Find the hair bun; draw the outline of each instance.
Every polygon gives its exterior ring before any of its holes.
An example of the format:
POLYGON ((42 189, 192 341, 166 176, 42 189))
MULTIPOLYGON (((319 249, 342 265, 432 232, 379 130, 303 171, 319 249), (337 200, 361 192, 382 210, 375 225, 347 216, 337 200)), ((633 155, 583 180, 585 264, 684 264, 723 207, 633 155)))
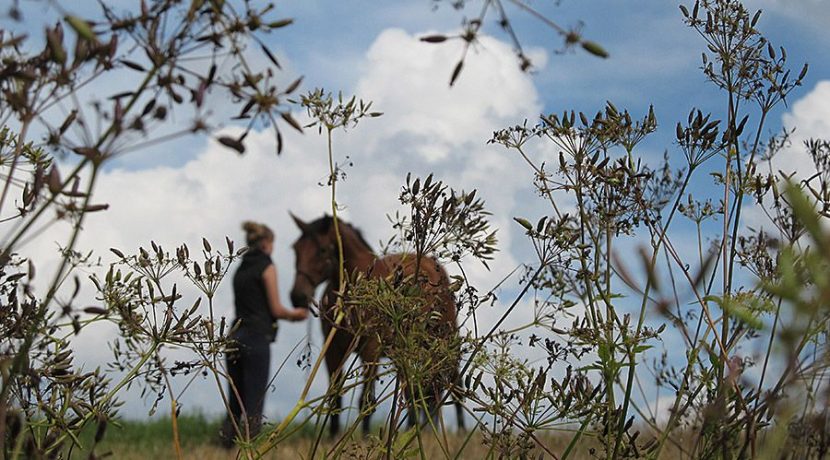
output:
POLYGON ((261 229, 261 225, 253 221, 244 221, 242 225, 242 229, 248 234, 253 233, 257 233, 257 231, 261 229))
POLYGON ((272 230, 266 225, 252 221, 244 221, 242 224, 242 228, 245 232, 247 245, 252 246, 258 243, 264 239, 268 239, 273 240, 274 234, 272 230))

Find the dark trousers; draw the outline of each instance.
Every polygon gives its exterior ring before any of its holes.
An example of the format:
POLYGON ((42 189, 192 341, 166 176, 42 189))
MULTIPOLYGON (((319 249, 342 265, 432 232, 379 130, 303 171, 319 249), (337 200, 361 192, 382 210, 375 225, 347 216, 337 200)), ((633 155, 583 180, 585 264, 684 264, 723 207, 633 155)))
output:
POLYGON ((235 340, 237 349, 227 355, 227 364, 230 380, 227 394, 229 402, 229 412, 222 429, 222 435, 225 445, 229 447, 233 445, 233 439, 237 436, 242 439, 247 440, 256 436, 261 428, 265 396, 268 384, 270 356, 270 342, 268 336, 262 333, 241 328, 231 337, 235 340), (235 428, 232 420, 236 422, 239 432, 235 428))

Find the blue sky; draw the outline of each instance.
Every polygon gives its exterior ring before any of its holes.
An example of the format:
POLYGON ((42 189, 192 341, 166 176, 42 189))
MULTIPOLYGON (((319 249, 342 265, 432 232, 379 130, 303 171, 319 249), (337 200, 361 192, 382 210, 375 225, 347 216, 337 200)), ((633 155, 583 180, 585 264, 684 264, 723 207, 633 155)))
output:
MULTIPOLYGON (((392 232, 384 216, 398 210, 397 195, 408 171, 421 176, 432 172, 456 189, 479 189, 494 215, 502 250, 491 272, 471 265, 470 276, 481 289, 488 289, 518 264, 532 261, 530 246, 512 220, 513 215, 537 218, 547 212, 530 187, 531 173, 516 155, 486 143, 493 131, 547 113, 573 109, 593 114, 609 100, 641 117, 653 103, 660 127, 639 152, 647 160, 659 160, 665 150, 679 155, 673 144, 675 122, 685 119, 692 106, 722 117, 725 101, 698 70, 703 41, 682 23, 676 1, 592 1, 532 2, 565 28, 584 20, 583 35, 603 45, 611 55, 604 61, 579 50, 558 55, 562 40, 550 30, 520 11, 510 11, 523 45, 538 65, 530 75, 519 71, 510 46, 491 19, 480 42, 466 60, 465 68, 454 89, 446 86, 460 51, 457 43, 430 45, 416 39, 428 33, 456 34, 463 15, 477 11, 477 1, 460 13, 445 2, 415 1, 277 1, 276 16, 295 18, 295 23, 268 36, 267 42, 283 62, 285 82, 304 75, 303 92, 319 86, 374 101, 374 108, 386 114, 335 136, 335 156, 355 162, 339 191, 345 217, 363 229, 370 241, 386 240, 392 232)), ((207 138, 190 138, 119 158, 102 177, 97 196, 112 205, 108 213, 90 218, 83 246, 105 254, 108 247, 136 248, 152 239, 170 248, 184 241, 194 247, 203 235, 216 242, 228 235, 241 241, 240 222, 246 219, 263 220, 277 230, 276 258, 284 302, 293 279, 293 256, 289 246, 298 234, 286 214, 290 210, 310 220, 327 210, 327 190, 316 185, 327 174, 324 139, 311 130, 302 136, 288 131, 286 151, 276 159, 270 132, 256 132, 249 136, 247 154, 242 159, 207 138)), ((826 135, 830 124, 830 35, 822 29, 830 14, 821 0, 751 0, 746 5, 766 11, 758 26, 774 44, 786 47, 794 73, 807 61, 811 67, 803 87, 771 116, 770 130, 786 122, 804 127, 804 135, 826 135)), ((275 382, 277 390, 269 396, 268 413, 274 417, 286 412, 299 393, 296 383, 304 374, 289 361, 275 382)), ((216 413, 220 403, 210 381, 196 383, 183 398, 184 408, 216 413)), ((101 337, 112 337, 113 330, 103 330, 78 338, 77 351, 92 368, 110 356, 100 344, 101 337)), ((283 326, 274 353, 273 369, 306 334, 307 325, 283 326)), ((53 257, 54 241, 63 241, 66 229, 57 224, 30 251, 42 260, 53 257)), ((134 417, 147 413, 143 401, 131 394, 124 413, 134 417)), ((230 284, 226 284, 217 301, 220 311, 231 314, 230 284)), ((36 21, 41 2, 23 3, 29 24, 36 21)), ((481 314, 483 323, 499 317, 497 308, 481 314)), ((316 347, 321 343, 316 322, 311 327, 316 347)), ((551 148, 541 146, 535 154, 553 157, 551 148)), ((526 310, 510 322, 518 325, 529 317, 526 310)), ((315 391, 323 392, 325 376, 315 381, 315 391)), ((219 102, 211 107, 220 115, 225 107, 219 102)), ((516 288, 507 286, 505 298, 516 288)), ((268 64, 261 55, 255 63, 268 64)))

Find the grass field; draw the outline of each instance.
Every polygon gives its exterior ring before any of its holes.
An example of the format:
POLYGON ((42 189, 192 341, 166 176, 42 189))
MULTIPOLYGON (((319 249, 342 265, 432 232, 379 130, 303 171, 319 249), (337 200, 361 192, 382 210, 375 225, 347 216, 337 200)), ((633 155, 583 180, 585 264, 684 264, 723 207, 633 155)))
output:
MULTIPOLYGON (((97 458, 107 458, 131 460, 142 459, 161 459, 175 458, 171 420, 167 417, 148 421, 124 421, 109 426, 103 441, 94 449, 97 458)), ((237 457, 237 449, 226 450, 216 443, 216 436, 222 420, 201 415, 184 415, 179 418, 179 432, 184 459, 224 459, 237 457)), ((430 435, 423 435, 423 454, 426 459, 454 458, 499 458, 498 453, 491 452, 479 433, 475 433, 468 439, 467 434, 447 434, 446 444, 450 449, 445 453, 435 438, 430 435)), ((303 429, 265 456, 266 459, 295 459, 309 458, 315 438, 311 429, 303 429)), ((356 436, 354 441, 349 441, 339 457, 344 458, 375 458, 378 451, 371 448, 379 443, 377 437, 361 438, 356 436)), ((74 449, 70 459, 88 459, 94 434, 92 429, 81 438, 84 449, 74 449)), ((551 438, 545 440, 547 447, 557 454, 565 449, 567 438, 551 438)), ((315 458, 325 458, 333 443, 324 439, 317 452, 315 458)), ((406 458, 419 458, 417 443, 413 442, 412 449, 407 452, 406 458)), ((572 458, 580 459, 589 458, 586 451, 572 458)), ((543 452, 539 450, 534 458, 543 452)))

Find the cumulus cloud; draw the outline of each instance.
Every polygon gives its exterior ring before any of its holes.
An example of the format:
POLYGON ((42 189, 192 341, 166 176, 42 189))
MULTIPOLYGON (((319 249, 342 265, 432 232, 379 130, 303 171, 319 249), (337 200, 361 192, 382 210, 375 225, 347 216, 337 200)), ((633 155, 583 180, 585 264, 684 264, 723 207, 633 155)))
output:
MULTIPOLYGON (((374 101, 374 109, 384 112, 384 117, 364 121, 352 131, 335 133, 335 160, 355 165, 346 169, 347 179, 338 186, 338 201, 345 207, 342 216, 362 229, 370 243, 387 239, 393 232, 385 216, 399 209, 397 196, 408 172, 419 177, 434 172, 436 177, 456 189, 479 189, 499 231, 501 252, 488 270, 476 262, 470 264, 468 274, 480 289, 489 289, 516 267, 520 259, 515 252, 522 234, 512 231, 514 209, 532 197, 529 182, 531 175, 516 158, 509 157, 502 148, 485 145, 494 130, 538 115, 542 106, 531 78, 517 69, 510 45, 489 37, 482 37, 454 88, 448 88, 449 73, 460 54, 460 45, 435 46, 419 42, 417 36, 392 28, 380 34, 367 53, 363 73, 353 91, 359 97, 374 101)), ((240 223, 248 218, 263 221, 275 228, 278 237, 274 257, 279 268, 280 284, 284 301, 293 279, 294 256, 289 246, 300 234, 286 214, 290 210, 309 221, 329 210, 329 189, 321 186, 328 174, 324 139, 311 129, 304 135, 287 132, 285 153, 276 158, 272 132, 252 132, 246 140, 247 152, 243 158, 210 140, 190 148, 199 152, 182 166, 163 166, 138 169, 115 169, 103 172, 96 190, 97 200, 110 204, 110 210, 89 217, 78 249, 93 249, 107 260, 110 246, 127 251, 148 245, 151 239, 171 250, 180 243, 199 246, 202 235, 218 244, 226 235, 241 241, 240 223)), ((274 383, 277 390, 269 399, 268 414, 285 414, 300 392, 295 382, 306 379, 291 358, 274 383)), ((103 363, 110 353, 101 343, 116 336, 114 328, 100 328, 81 334, 76 343, 79 360, 86 360, 87 369, 103 363)), ((222 411, 214 385, 208 379, 196 381, 183 396, 185 407, 213 413, 222 411)), ((305 336, 307 325, 283 324, 274 353, 273 370, 305 336)), ((216 314, 232 316, 232 292, 227 282, 216 297, 216 314)), ((54 259, 54 246, 41 244, 27 248, 37 260, 54 259)), ((55 225, 39 241, 61 242, 67 228, 55 225)), ((483 312, 478 318, 484 328, 502 313, 498 307, 483 312)), ((145 406, 136 398, 126 408, 127 415, 140 416, 145 406)), ((327 378, 321 374, 313 390, 322 392, 327 378)), ((533 51, 536 65, 544 64, 544 53, 533 51)), ((313 324, 314 341, 320 346, 319 325, 313 324)), ((140 163, 122 162, 135 168, 140 163)), ((191 288, 186 294, 197 295, 191 288)))
POLYGON ((799 177, 805 178, 815 172, 815 167, 806 150, 804 142, 810 139, 830 139, 830 108, 826 103, 830 98, 830 81, 825 80, 817 83, 815 87, 804 96, 793 104, 791 110, 783 115, 782 122, 786 130, 794 130, 791 139, 791 145, 786 148, 773 159, 773 168, 787 173, 797 173, 799 177))
MULTIPOLYGON (((777 174, 780 172, 789 175, 794 174, 797 179, 805 179, 813 175, 816 171, 816 167, 809 155, 805 142, 810 139, 830 139, 830 110, 826 103, 830 95, 830 80, 820 81, 805 95, 791 104, 791 109, 782 115, 781 122, 784 128, 791 133, 788 144, 772 158, 770 165, 772 171, 777 174)), ((747 226, 757 229, 762 228, 772 228, 768 218, 753 202, 745 203, 745 222, 747 226)), ((766 171, 766 164, 762 170, 766 171)))

